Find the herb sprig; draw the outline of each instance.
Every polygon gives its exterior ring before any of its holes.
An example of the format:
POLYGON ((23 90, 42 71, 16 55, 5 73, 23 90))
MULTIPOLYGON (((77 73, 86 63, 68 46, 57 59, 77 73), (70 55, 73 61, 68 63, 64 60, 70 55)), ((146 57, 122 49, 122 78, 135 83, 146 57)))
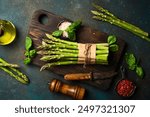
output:
POLYGON ((31 58, 33 58, 36 54, 36 50, 35 49, 31 49, 32 47, 32 39, 31 38, 27 36, 25 42, 25 50, 26 48, 25 54, 26 58, 24 60, 24 64, 28 64, 31 63, 31 58))
POLYGON ((117 42, 117 39, 115 35, 109 35, 107 39, 107 44, 108 42, 110 51, 115 52, 119 50, 119 47, 116 42, 117 42))
POLYGON ((144 76, 144 71, 141 65, 139 65, 139 63, 136 59, 136 58, 133 53, 126 53, 125 56, 126 63, 128 64, 128 68, 133 71, 135 71, 137 75, 141 78, 145 77, 144 76))
POLYGON ((53 36, 58 37, 62 36, 63 32, 66 31, 68 34, 68 39, 70 39, 70 41, 75 41, 76 39, 76 30, 80 27, 82 22, 79 20, 78 20, 74 22, 69 26, 68 27, 66 30, 61 30, 57 30, 52 33, 53 36))

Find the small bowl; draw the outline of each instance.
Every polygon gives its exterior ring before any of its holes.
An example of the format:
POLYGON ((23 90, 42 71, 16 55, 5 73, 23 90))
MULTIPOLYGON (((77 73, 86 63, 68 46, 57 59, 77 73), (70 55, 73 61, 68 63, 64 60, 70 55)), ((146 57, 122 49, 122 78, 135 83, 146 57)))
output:
POLYGON ((0 45, 7 45, 13 42, 16 36, 16 29, 12 22, 4 20, 0 20, 0 23, 2 31, 3 32, 1 36, 0 37, 0 45))
POLYGON ((118 81, 115 87, 115 89, 118 95, 125 98, 128 98, 131 97, 134 94, 136 88, 136 85, 131 80, 128 80, 128 79, 122 79, 118 81), (130 84, 123 84, 123 82, 125 82, 130 84), (122 92, 119 92, 120 89, 122 90, 122 92), (122 87, 119 87, 119 85, 122 85, 122 87), (129 88, 133 88, 131 90, 129 88), (122 84, 121 84, 122 83, 122 84), (118 89, 119 88, 119 89, 118 89), (122 88, 122 89, 121 88, 122 88), (124 89, 123 89, 124 88, 124 89))

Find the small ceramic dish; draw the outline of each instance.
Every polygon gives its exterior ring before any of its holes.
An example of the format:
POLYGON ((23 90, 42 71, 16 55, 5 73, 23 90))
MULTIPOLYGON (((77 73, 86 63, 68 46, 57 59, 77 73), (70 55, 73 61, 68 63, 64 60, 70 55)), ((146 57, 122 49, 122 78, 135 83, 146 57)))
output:
POLYGON ((118 81, 115 87, 115 90, 119 96, 126 98, 130 97, 134 94, 136 87, 136 85, 130 80, 126 79, 122 79, 118 81))
POLYGON ((7 45, 14 41, 14 40, 16 36, 16 29, 12 22, 4 20, 0 20, 0 28, 1 32, 0 39, 0 45, 7 45))
POLYGON ((132 82, 134 81, 132 81, 127 78, 126 79, 125 73, 125 69, 122 65, 120 68, 121 73, 122 77, 121 75, 122 79, 121 79, 116 83, 115 90, 119 96, 120 96, 125 98, 130 97, 134 94, 136 87, 136 85, 132 82))

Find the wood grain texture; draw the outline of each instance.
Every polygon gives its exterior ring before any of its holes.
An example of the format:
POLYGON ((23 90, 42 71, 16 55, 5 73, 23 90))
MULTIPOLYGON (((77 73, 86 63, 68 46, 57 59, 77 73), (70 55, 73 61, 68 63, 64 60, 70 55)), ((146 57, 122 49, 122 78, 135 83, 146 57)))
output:
MULTIPOLYGON (((70 21, 69 19, 59 16, 47 11, 42 10, 38 10, 33 14, 29 28, 28 35, 32 38, 33 42, 34 48, 37 48, 41 43, 42 38, 45 37, 45 33, 51 33, 56 30, 59 23, 63 21, 70 21), (44 15, 46 15, 48 18, 48 23, 44 25, 39 22, 39 19, 44 15)), ((112 71, 116 71, 125 46, 125 42, 121 39, 118 39, 117 42, 119 46, 119 51, 114 54, 115 53, 111 53, 110 58, 110 62, 108 66, 100 65, 87 65, 86 68, 83 68, 83 65, 71 65, 57 66, 50 68, 51 71, 58 74, 64 75, 70 73, 84 73, 95 72, 112 71)), ((106 42, 107 36, 109 36, 105 33, 91 28, 87 26, 81 26, 81 27, 77 32, 77 42, 84 43, 95 43, 106 42)), ((101 89, 108 89, 111 83, 112 79, 109 79, 105 80, 87 81, 83 81, 89 84, 97 87, 101 89)), ((39 60, 40 56, 41 55, 37 55, 33 60, 33 64, 34 64, 41 67, 41 66, 45 63, 39 60)))
POLYGON ((70 96, 75 99, 82 100, 84 97, 85 93, 85 89, 84 88, 77 85, 73 86, 68 84, 63 83, 60 81, 55 79, 53 80, 52 81, 49 86, 50 91, 53 92, 59 92, 66 95, 70 96))

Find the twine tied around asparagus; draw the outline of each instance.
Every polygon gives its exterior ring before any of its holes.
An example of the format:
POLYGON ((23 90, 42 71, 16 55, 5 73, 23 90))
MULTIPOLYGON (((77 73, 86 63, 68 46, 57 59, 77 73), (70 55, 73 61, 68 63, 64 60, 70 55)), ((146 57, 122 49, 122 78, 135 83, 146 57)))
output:
POLYGON ((84 66, 82 67, 86 68, 86 65, 89 64, 90 64, 91 58, 90 59, 91 53, 91 48, 92 44, 86 44, 85 47, 85 52, 84 50, 85 58, 84 66))
POLYGON ((97 45, 88 43, 86 44, 78 44, 79 53, 77 54, 79 55, 78 58, 78 63, 83 63, 84 64, 83 67, 86 68, 86 65, 89 64, 95 64, 96 50, 96 46, 97 45))

